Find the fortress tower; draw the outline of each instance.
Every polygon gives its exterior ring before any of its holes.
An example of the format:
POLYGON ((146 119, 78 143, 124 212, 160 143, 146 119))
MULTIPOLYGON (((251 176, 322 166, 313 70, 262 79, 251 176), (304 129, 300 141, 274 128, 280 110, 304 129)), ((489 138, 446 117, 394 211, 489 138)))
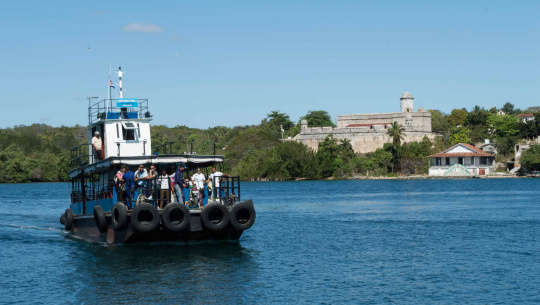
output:
POLYGON ((401 112, 413 112, 413 103, 414 99, 412 95, 408 92, 404 92, 401 97, 400 99, 401 101, 401 112))

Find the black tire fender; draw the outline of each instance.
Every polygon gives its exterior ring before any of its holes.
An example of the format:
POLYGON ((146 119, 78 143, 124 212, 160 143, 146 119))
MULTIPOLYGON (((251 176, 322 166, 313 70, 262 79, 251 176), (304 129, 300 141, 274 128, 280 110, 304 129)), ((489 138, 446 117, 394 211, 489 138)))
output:
POLYGON ((224 229, 228 225, 229 221, 229 212, 227 208, 223 205, 218 203, 214 203, 212 204, 208 204, 202 208, 201 217, 204 226, 210 230, 214 231, 218 231, 224 229))
POLYGON ((94 219, 96 223, 96 226, 100 233, 105 233, 107 230, 108 226, 106 217, 102 207, 98 205, 94 207, 94 219))
POLYGON ((234 204, 230 211, 230 220, 231 224, 235 229, 240 230, 246 230, 250 228, 255 222, 256 214, 253 203, 250 199, 245 201, 234 204))
POLYGON ((127 209, 125 205, 121 202, 117 202, 113 207, 111 215, 111 220, 114 230, 122 230, 126 228, 127 226, 127 209))
POLYGON ((65 230, 67 231, 71 231, 73 226, 73 211, 70 209, 66 209, 65 214, 65 230))
POLYGON ((63 225, 65 225, 65 213, 63 213, 62 215, 61 213, 60 219, 60 223, 63 225))
POLYGON ((143 203, 136 206, 132 211, 130 216, 131 220, 131 223, 136 230, 142 232, 150 232, 156 229, 160 222, 160 218, 159 213, 156 207, 151 204, 147 203, 143 203))
POLYGON ((164 226, 169 230, 174 232, 178 232, 186 230, 190 225, 190 213, 188 209, 185 205, 178 203, 171 203, 166 205, 162 212, 161 216, 161 220, 164 226))

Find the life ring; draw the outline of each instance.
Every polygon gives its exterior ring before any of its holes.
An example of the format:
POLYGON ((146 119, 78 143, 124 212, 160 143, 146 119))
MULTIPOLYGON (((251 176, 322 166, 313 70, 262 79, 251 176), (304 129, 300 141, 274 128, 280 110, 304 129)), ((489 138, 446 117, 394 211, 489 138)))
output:
POLYGON ((232 208, 230 212, 230 221, 233 227, 238 230, 246 230, 250 228, 254 223, 256 217, 256 213, 253 204, 252 200, 247 200, 242 202, 236 203, 232 208))
POLYGON ((105 233, 107 230, 108 226, 104 211, 102 207, 98 205, 94 207, 94 219, 96 223, 96 225, 100 233, 105 233))
POLYGON ((67 231, 71 231, 73 224, 73 213, 71 209, 66 209, 65 214, 65 230, 67 231))
POLYGON ((224 229, 227 225, 229 221, 229 212, 227 208, 223 205, 218 203, 208 204, 202 208, 201 217, 204 226, 210 230, 214 231, 218 231, 224 229))
POLYGON ((137 231, 144 232, 150 232, 154 230, 159 226, 160 220, 159 213, 156 207, 151 204, 147 203, 141 203, 135 207, 132 211, 130 216, 132 225, 137 231))
POLYGON ((62 215, 61 213, 60 219, 60 223, 63 225, 65 225, 65 213, 63 213, 62 215))
POLYGON ((162 222, 165 227, 171 231, 176 232, 182 231, 188 228, 190 224, 190 213, 188 209, 185 205, 178 203, 171 203, 166 205, 162 212, 161 217, 162 222))
POLYGON ((122 230, 126 228, 127 224, 127 209, 125 205, 121 202, 117 202, 113 207, 111 215, 111 220, 114 230, 122 230))

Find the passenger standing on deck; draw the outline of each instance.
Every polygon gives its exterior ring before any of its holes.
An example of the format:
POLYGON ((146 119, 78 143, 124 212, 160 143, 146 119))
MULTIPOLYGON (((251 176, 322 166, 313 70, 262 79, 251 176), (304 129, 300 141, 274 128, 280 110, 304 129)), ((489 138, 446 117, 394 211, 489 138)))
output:
POLYGON ((135 178, 133 173, 129 169, 126 165, 123 165, 122 167, 125 173, 123 175, 123 179, 126 184, 126 190, 125 194, 126 198, 126 203, 129 210, 132 208, 133 194, 135 188, 134 179, 135 178))
POLYGON ((200 199, 199 206, 201 209, 203 205, 204 193, 204 186, 206 178, 201 172, 201 168, 197 168, 197 173, 192 176, 192 180, 194 185, 197 189, 200 195, 200 199))
POLYGON ((100 138, 100 134, 97 130, 94 134, 94 136, 92 139, 92 143, 94 155, 94 162, 96 162, 102 160, 102 142, 100 138))
POLYGON ((171 184, 169 176, 164 168, 162 171, 162 175, 159 176, 158 181, 158 182, 160 186, 160 195, 159 206, 161 209, 170 202, 170 186, 171 184))
POLYGON ((176 171, 175 175, 174 176, 174 184, 175 202, 180 202, 184 204, 185 200, 185 195, 183 189, 183 188, 187 187, 182 172, 185 169, 183 165, 180 165, 176 171), (180 196, 182 199, 182 201, 180 201, 180 196))
POLYGON ((222 195, 222 191, 220 187, 220 177, 224 176, 229 177, 230 177, 230 175, 220 172, 217 171, 216 167, 212 167, 212 175, 211 173, 207 181, 211 181, 213 184, 212 195, 211 195, 214 200, 215 200, 217 196, 218 200, 222 195))
POLYGON ((116 174, 115 179, 117 197, 117 201, 122 202, 126 201, 125 200, 125 195, 126 185, 123 176, 126 171, 126 167, 122 167, 116 174))
POLYGON ((149 194, 150 192, 150 196, 148 198, 149 200, 153 200, 152 196, 154 195, 154 191, 156 190, 156 180, 158 176, 158 173, 155 167, 156 166, 151 165, 147 179, 149 181, 148 185, 150 189, 149 194))
POLYGON ((145 167, 141 164, 138 169, 135 173, 134 175, 135 177, 134 179, 136 183, 135 189, 141 188, 143 190, 143 194, 147 197, 149 197, 147 189, 147 183, 148 171, 144 168, 145 167))

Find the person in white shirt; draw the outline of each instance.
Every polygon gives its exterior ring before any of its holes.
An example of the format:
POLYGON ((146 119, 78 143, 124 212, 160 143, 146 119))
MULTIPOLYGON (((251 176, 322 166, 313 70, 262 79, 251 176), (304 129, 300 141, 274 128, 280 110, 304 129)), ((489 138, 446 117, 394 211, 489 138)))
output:
POLYGON ((94 162, 96 162, 102 160, 102 142, 100 138, 100 134, 97 130, 94 134, 94 136, 92 139, 92 143, 94 155, 94 162))
POLYGON ((201 169, 197 167, 197 173, 192 176, 192 180, 193 184, 197 189, 199 191, 200 197, 199 207, 203 207, 204 191, 204 186, 206 179, 206 177, 201 173, 201 169))
POLYGON ((230 175, 220 172, 217 171, 216 167, 212 167, 212 175, 211 173, 208 179, 209 182, 212 182, 212 187, 213 185, 211 197, 215 200, 217 196, 218 200, 222 196, 220 186, 220 178, 218 177, 227 176, 225 177, 230 177, 230 175))
POLYGON ((160 197, 159 206, 161 209, 170 202, 170 186, 171 184, 170 179, 168 174, 167 176, 167 172, 164 168, 164 170, 162 170, 162 174, 158 178, 158 183, 160 186, 160 197))

